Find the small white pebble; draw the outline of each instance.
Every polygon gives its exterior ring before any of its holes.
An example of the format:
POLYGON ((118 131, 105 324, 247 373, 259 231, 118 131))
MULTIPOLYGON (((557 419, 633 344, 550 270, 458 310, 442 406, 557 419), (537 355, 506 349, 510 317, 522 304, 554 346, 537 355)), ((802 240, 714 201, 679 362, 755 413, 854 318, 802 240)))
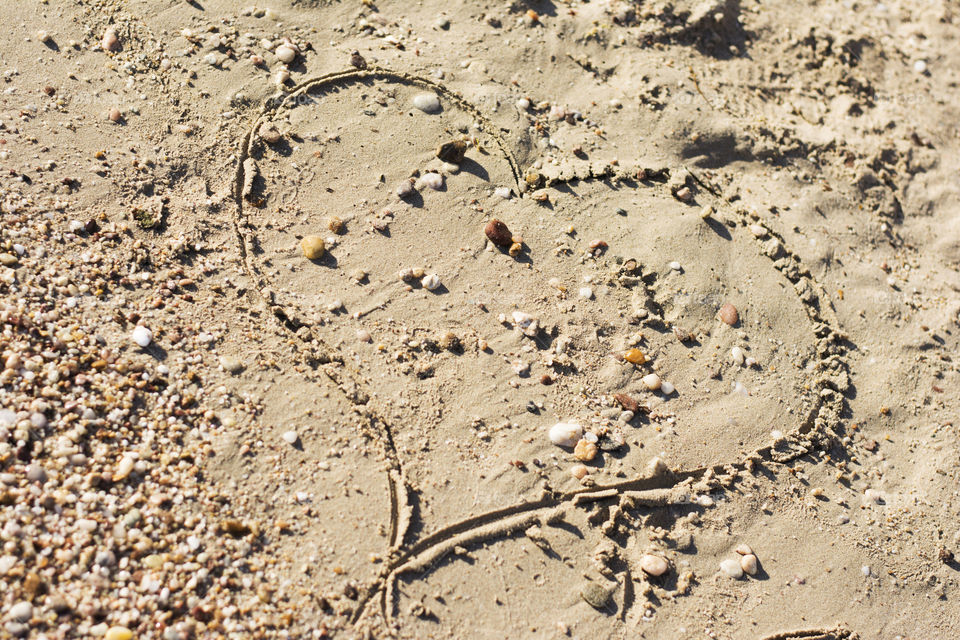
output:
POLYGON ((149 329, 139 324, 132 332, 132 338, 135 343, 141 347, 146 347, 150 345, 153 339, 153 334, 149 329))
POLYGON ((671 261, 668 266, 671 270, 675 271, 679 271, 683 268, 682 267, 680 263, 676 261, 671 261))
POLYGON ((422 279, 421 284, 426 289, 431 291, 436 290, 440 286, 441 282, 439 276, 436 274, 428 274, 422 279))
POLYGON ((675 390, 675 386, 671 383, 667 381, 661 381, 660 388, 661 393, 666 396, 673 394, 675 390))
POLYGON ((731 350, 731 358, 735 363, 739 365, 743 365, 745 361, 745 354, 742 348, 738 346, 734 346, 731 350))
POLYGON ((647 375, 642 378, 642 382, 647 389, 653 391, 661 388, 662 382, 659 376, 655 372, 647 375))
POLYGON ((927 62, 923 59, 915 61, 913 67, 915 72, 923 74, 927 69, 927 62))
POLYGON ((284 441, 293 446, 299 439, 297 432, 292 430, 288 430, 283 433, 282 437, 284 441))
POLYGON ((440 190, 443 186, 443 177, 441 174, 434 172, 427 172, 419 180, 420 185, 426 186, 434 190, 440 190))
POLYGON ((861 572, 864 577, 870 577, 872 573, 870 567, 866 565, 865 565, 861 567, 861 572))
POLYGON ((494 194, 499 197, 505 199, 509 199, 513 193, 509 187, 498 187, 494 190, 494 194))
POLYGON ((723 560, 720 564, 720 570, 729 577, 735 579, 740 579, 743 575, 743 570, 740 563, 737 559, 730 558, 723 560))
POLYGON ((424 94, 419 94, 413 98, 412 102, 414 107, 426 113, 436 113, 440 111, 441 105, 439 98, 434 93, 426 93, 424 94))
POLYGON ((580 297, 588 300, 593 298, 594 294, 593 289, 589 287, 583 287, 579 289, 579 295, 580 297))
POLYGON ((517 108, 522 111, 525 111, 530 108, 530 100, 526 98, 520 98, 515 103, 517 108))
POLYGON ((559 446, 568 447, 573 447, 580 439, 583 433, 582 427, 574 423, 556 423, 549 431, 549 437, 552 443, 559 446))
POLYGON ((294 61, 297 55, 297 52, 295 48, 287 44, 284 44, 277 47, 274 53, 280 61, 285 64, 288 64, 294 61))

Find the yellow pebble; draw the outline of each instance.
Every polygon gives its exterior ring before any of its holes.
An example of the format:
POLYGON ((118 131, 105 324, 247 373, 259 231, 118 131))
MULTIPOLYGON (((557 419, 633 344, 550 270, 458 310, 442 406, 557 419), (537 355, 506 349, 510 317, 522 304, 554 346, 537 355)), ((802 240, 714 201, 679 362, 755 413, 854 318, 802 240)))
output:
POLYGON ((120 626, 115 626, 110 628, 109 628, 104 637, 104 640, 132 640, 133 636, 133 632, 128 628, 120 626))
POLYGON ((646 362, 646 358, 642 351, 638 349, 634 348, 627 351, 624 355, 624 359, 629 362, 635 364, 643 364, 646 362))
POLYGON ((305 257, 311 260, 315 260, 321 258, 324 254, 325 250, 325 246, 323 238, 319 236, 311 235, 303 238, 301 244, 301 248, 305 257))

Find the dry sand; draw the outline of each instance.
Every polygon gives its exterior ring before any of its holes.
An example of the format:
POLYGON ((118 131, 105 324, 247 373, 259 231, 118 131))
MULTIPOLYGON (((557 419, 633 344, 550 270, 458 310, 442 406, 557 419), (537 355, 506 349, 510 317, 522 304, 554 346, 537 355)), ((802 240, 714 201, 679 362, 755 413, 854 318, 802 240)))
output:
POLYGON ((0 82, 0 353, 0 637, 213 638, 950 638, 960 635, 960 529, 957 338, 960 327, 958 10, 952 2, 522 1, 499 3, 282 1, 250 7, 223 0, 47 0, 3 5, 0 82), (551 443, 550 428, 559 422, 578 425, 575 447, 551 443), (494 218, 510 228, 500 247, 483 234, 494 218), (448 141, 467 151, 455 165, 436 157, 448 141), (307 260, 300 242, 316 235, 323 255, 307 260))

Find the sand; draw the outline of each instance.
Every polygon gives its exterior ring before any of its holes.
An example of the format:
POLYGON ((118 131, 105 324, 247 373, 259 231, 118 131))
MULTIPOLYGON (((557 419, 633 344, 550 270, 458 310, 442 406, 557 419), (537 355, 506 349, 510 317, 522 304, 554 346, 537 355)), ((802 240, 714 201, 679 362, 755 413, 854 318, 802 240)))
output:
POLYGON ((936 638, 960 633, 957 597, 960 548, 956 352, 960 332, 956 9, 950 3, 556 2, 274 2, 248 7, 220 0, 49 2, 4 6, 0 94, 3 313, 0 444, 1 633, 28 637, 777 638, 936 638), (587 439, 575 449, 552 444, 547 432, 558 422, 579 424, 587 439), (508 225, 510 238, 497 247, 483 233, 493 218, 508 225), (466 153, 456 165, 437 157, 445 142, 466 153), (305 258, 301 240, 321 237, 325 251, 305 258))

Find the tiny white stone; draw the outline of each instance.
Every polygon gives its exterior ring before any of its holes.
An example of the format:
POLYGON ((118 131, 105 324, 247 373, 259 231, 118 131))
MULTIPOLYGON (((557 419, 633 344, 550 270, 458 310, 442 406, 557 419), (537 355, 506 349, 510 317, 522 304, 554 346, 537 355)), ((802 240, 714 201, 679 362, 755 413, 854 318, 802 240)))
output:
POLYGON ((525 98, 520 98, 515 103, 517 108, 525 112, 530 107, 530 103, 529 99, 525 98))
POLYGON ((861 573, 862 573, 864 577, 870 577, 872 572, 870 567, 866 565, 865 565, 861 567, 861 573))
POLYGON ((680 263, 676 261, 671 261, 668 266, 671 270, 676 271, 680 271, 682 268, 680 263))
POLYGON ((26 601, 22 601, 12 606, 9 611, 8 618, 14 621, 24 623, 29 621, 33 615, 33 607, 31 603, 26 601))
POLYGON ((579 297, 586 299, 592 299, 594 295, 593 289, 589 287, 583 287, 579 289, 579 297))
POLYGON ((662 394, 668 396, 674 393, 675 389, 674 385, 667 381, 661 381, 660 390, 662 394))
POLYGON ((573 423, 556 423, 549 431, 549 437, 552 443, 559 446, 568 447, 574 447, 581 437, 583 432, 580 425, 573 423))
POLYGON ((288 64, 294 61, 297 55, 297 51, 292 46, 285 44, 276 47, 275 54, 280 61, 285 64, 288 64))
POLYGON ((132 338, 135 343, 141 347, 146 347, 151 344, 153 337, 152 332, 147 328, 139 324, 132 332, 132 338))
POLYGON ((927 62, 923 59, 915 61, 914 65, 913 65, 915 72, 920 73, 924 73, 927 69, 927 62))
POLYGON ((661 388, 662 382, 659 376, 655 372, 647 375, 642 378, 642 382, 647 389, 653 391, 661 388))
POLYGON ((731 357, 734 362, 739 365, 743 365, 745 361, 745 354, 742 348, 738 346, 734 346, 731 350, 731 357))
POLYGON ((594 443, 598 442, 598 436, 594 433, 589 431, 584 433, 583 439, 589 443, 594 443))
POLYGON ((434 93, 427 93, 423 94, 419 94, 412 99, 413 106, 426 113, 436 113, 440 111, 441 105, 439 98, 434 93))
POLYGON ((218 64, 218 59, 217 55, 211 52, 205 55, 203 59, 205 63, 212 66, 218 64))
POLYGON ((299 439, 297 432, 292 430, 288 430, 281 435, 284 441, 291 445, 295 444, 299 439))
POLYGON ((494 191, 495 195, 504 199, 508 199, 511 197, 512 193, 511 189, 508 187, 497 187, 494 191))
POLYGON ((436 290, 440 286, 441 282, 439 276, 436 274, 428 274, 422 279, 421 283, 424 288, 431 291, 436 290))
POLYGON ((743 574, 743 570, 738 560, 730 558, 722 561, 720 564, 721 571, 730 578, 737 579, 742 578, 743 574))
POLYGON ((512 363, 512 368, 517 375, 523 377, 527 376, 530 371, 530 365, 527 363, 520 360, 517 360, 512 363))
POLYGON ((428 172, 421 177, 419 182, 422 186, 426 186, 434 190, 440 190, 443 186, 443 177, 441 174, 434 172, 428 172))
POLYGON ((644 554, 640 560, 641 569, 646 573, 652 576, 660 576, 667 572, 669 565, 665 559, 659 556, 651 554, 644 554))
POLYGON ((531 315, 520 311, 514 311, 512 314, 512 318, 514 322, 521 330, 524 334, 531 337, 536 335, 539 329, 538 321, 531 315))
POLYGON ((758 238, 762 238, 767 237, 768 231, 763 225, 757 224, 753 224, 749 226, 749 229, 754 236, 758 238))
POLYGON ((757 574, 758 570, 758 562, 756 556, 752 554, 745 554, 740 559, 740 565, 742 570, 747 574, 752 576, 757 574))
POLYGON ((745 366, 749 368, 754 366, 757 364, 757 360, 755 358, 751 357, 746 357, 744 361, 744 366, 745 366))

